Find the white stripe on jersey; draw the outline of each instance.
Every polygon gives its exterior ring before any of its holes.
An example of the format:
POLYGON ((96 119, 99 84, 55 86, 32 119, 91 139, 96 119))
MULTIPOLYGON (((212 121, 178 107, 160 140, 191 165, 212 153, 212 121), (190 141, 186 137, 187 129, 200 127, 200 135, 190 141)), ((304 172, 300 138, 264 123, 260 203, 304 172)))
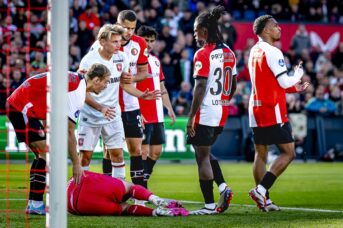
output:
POLYGON ((68 92, 68 117, 76 123, 79 115, 80 110, 81 110, 85 103, 86 91, 86 84, 85 79, 82 79, 79 84, 77 88, 75 90, 68 92))
MULTIPOLYGON (((153 78, 154 88, 156 90, 161 90, 160 85, 160 68, 162 67, 157 57, 150 55, 148 58, 149 63, 151 71, 151 74, 153 78)), ((162 99, 161 97, 160 99, 159 99, 155 101, 157 113, 158 122, 160 123, 164 122, 163 104, 162 99)))
POLYGON ((280 108, 278 103, 275 107, 275 111, 276 121, 278 123, 282 123, 281 113, 280 108))

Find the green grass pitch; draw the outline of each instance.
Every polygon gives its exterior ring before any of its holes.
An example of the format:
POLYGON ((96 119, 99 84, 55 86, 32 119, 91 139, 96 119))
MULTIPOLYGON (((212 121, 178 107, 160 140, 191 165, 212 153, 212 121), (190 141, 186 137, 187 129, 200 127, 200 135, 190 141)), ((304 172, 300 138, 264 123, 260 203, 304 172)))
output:
MULTIPOLYGON (((222 163, 222 168, 226 179, 234 192, 231 208, 223 214, 212 216, 195 216, 170 218, 164 217, 113 217, 78 216, 68 215, 68 227, 171 227, 343 227, 343 163, 293 163, 277 181, 271 190, 271 199, 283 208, 281 212, 261 213, 248 196, 248 191, 254 186, 250 163, 222 163)), ((27 191, 28 171, 30 166, 21 164, 0 164, 0 227, 26 227, 27 222, 29 227, 45 227, 45 216, 32 216, 26 217, 24 213, 27 191), (5 191, 7 182, 10 191, 5 191), (11 210, 6 214, 6 208, 11 210)), ((200 191, 196 164, 156 164, 150 183, 150 190, 161 197, 170 198, 192 202, 184 203, 185 207, 190 210, 197 209, 203 206, 202 201, 202 196, 200 191)), ((92 165, 90 170, 100 172, 100 165, 92 165)), ((214 186, 216 201, 219 194, 216 186, 214 186)))

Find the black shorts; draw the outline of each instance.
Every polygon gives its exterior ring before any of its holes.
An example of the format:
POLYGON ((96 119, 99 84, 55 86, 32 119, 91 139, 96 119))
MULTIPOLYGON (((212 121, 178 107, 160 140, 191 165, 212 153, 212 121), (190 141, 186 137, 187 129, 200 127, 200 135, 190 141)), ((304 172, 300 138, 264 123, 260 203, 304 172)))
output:
POLYGON ((195 124, 195 135, 194 137, 190 137, 187 133, 187 144, 191 144, 197 146, 212 146, 215 142, 219 134, 223 131, 223 127, 214 127, 202 125, 197 124, 196 126, 195 124))
POLYGON ((143 131, 141 118, 141 114, 140 110, 135 110, 133 111, 123 112, 122 114, 122 118, 124 129, 126 139, 127 138, 142 138, 143 136, 143 131))
POLYGON ((145 126, 143 140, 142 144, 145 145, 157 145, 164 144, 165 142, 165 138, 164 123, 153 123, 151 124, 145 124, 145 126))
POLYGON ((283 144, 290 143, 294 142, 294 139, 292 135, 292 130, 291 126, 289 122, 281 124, 278 124, 266 127, 252 127, 254 139, 255 144, 267 145, 278 144, 283 144))
POLYGON ((12 107, 11 110, 8 114, 8 117, 13 126, 14 130, 15 130, 18 142, 23 142, 27 144, 27 145, 33 142, 44 140, 46 140, 46 136, 45 132, 44 127, 39 119, 27 117, 23 113, 16 111, 14 111, 12 107), (25 123, 25 119, 27 119, 27 124, 25 123), (27 129, 28 127, 28 131, 26 131, 27 129))

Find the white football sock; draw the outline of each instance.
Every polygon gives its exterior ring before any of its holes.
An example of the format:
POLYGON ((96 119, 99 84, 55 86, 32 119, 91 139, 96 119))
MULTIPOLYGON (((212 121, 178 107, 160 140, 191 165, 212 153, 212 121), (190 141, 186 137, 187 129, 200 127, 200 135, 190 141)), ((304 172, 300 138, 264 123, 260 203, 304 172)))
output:
POLYGON ((125 163, 124 161, 120 163, 117 163, 111 162, 112 166, 112 177, 119 178, 123 180, 125 180, 126 175, 125 170, 125 163))

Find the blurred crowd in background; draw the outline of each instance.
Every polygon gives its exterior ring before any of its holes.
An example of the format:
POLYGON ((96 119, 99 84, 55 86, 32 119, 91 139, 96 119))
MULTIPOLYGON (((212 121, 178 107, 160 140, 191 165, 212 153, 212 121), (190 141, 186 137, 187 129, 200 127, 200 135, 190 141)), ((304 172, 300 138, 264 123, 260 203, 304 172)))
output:
MULTIPOLYGON (((248 21, 253 22, 255 18, 266 13, 272 15, 280 22, 294 22, 300 24, 289 49, 284 54, 288 69, 292 71, 293 67, 302 60, 305 71, 304 80, 311 82, 312 86, 309 91, 303 94, 287 94, 287 101, 289 113, 299 113, 306 112, 311 115, 321 115, 326 116, 343 115, 343 42, 332 52, 321 50, 312 46, 306 27, 306 23, 332 23, 343 25, 343 0, 214 0, 210 1, 162 0, 141 1, 129 0, 69 0, 69 70, 77 71, 80 61, 94 41, 100 27, 107 23, 115 23, 119 11, 130 8, 136 12, 138 18, 137 29, 142 25, 153 26, 159 33, 157 44, 153 52, 161 61, 165 78, 165 84, 171 97, 176 114, 180 116, 187 115, 191 104, 194 81, 192 76, 193 70, 193 57, 197 48, 195 44, 193 33, 194 18, 209 7, 220 4, 227 9, 228 13, 223 16, 219 25, 225 42, 233 49, 239 33, 232 24, 233 21, 248 21)), ((0 113, 4 113, 6 97, 27 78, 35 74, 47 71, 47 0, 16 0, 10 1, 0 0, 0 42, 1 46, 0 61, 0 113)), ((247 64, 250 49, 255 43, 251 39, 243 50, 234 50, 237 58, 238 84, 236 93, 231 102, 230 115, 239 116, 247 113, 248 104, 251 88, 247 64)))

